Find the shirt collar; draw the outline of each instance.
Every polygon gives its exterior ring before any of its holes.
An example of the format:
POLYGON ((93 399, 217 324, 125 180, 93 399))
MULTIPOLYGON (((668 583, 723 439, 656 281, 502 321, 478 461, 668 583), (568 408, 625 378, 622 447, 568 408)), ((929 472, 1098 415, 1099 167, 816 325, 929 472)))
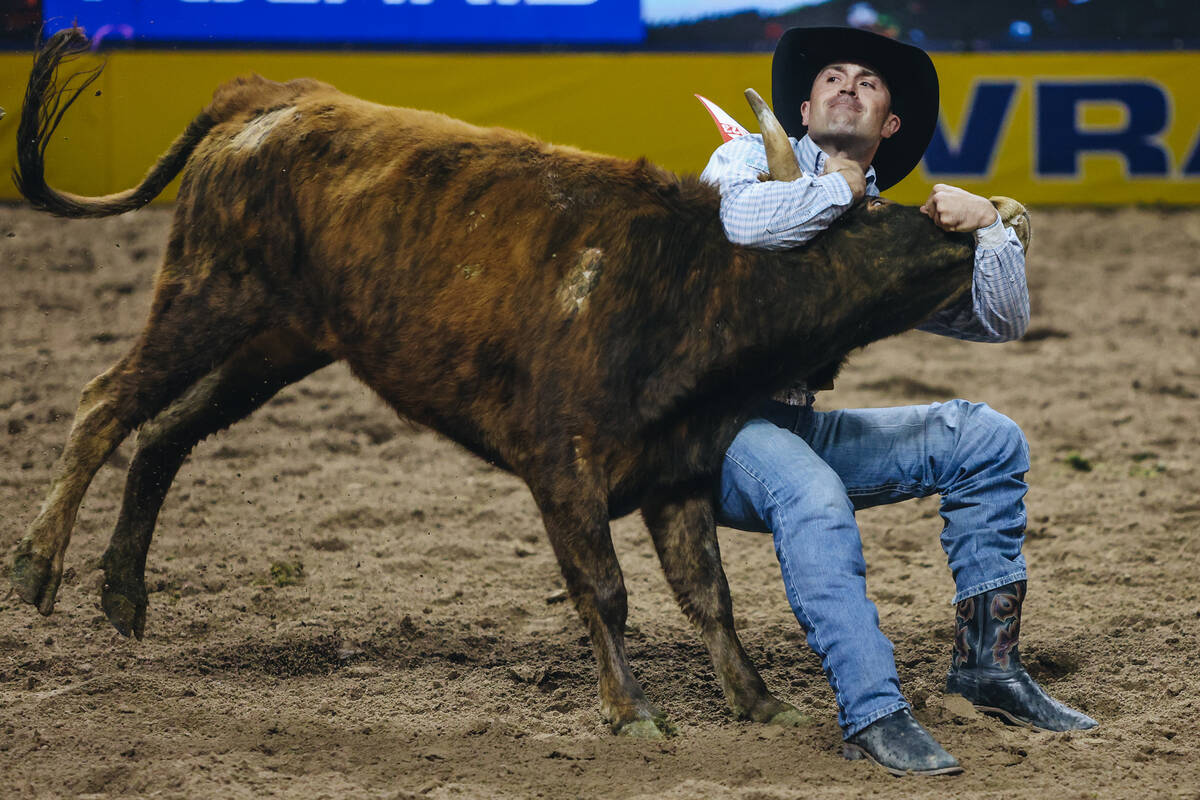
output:
MULTIPOLYGON (((802 138, 796 141, 795 148, 803 172, 818 176, 823 173, 827 154, 819 148, 807 133, 802 138)), ((874 184, 876 175, 874 166, 872 164, 864 174, 868 185, 874 184)))

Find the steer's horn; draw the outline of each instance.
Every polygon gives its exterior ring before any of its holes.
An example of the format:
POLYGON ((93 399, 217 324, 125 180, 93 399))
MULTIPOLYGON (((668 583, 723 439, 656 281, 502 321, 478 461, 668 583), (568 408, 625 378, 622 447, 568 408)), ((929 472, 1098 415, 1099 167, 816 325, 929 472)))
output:
POLYGON ((1014 199, 1003 196, 994 196, 988 199, 997 210, 1005 227, 1012 228, 1019 240, 1025 253, 1028 254, 1031 241, 1031 223, 1029 214, 1023 205, 1014 199))
POLYGON ((794 181, 803 176, 797 157, 791 146, 786 133, 769 107, 753 88, 747 88, 745 95, 758 120, 765 147, 770 178, 779 181, 794 181))

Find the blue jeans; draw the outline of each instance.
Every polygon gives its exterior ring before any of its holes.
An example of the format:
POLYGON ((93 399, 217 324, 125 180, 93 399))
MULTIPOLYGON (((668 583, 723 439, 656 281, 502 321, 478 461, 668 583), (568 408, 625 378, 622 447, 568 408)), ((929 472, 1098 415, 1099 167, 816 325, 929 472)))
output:
POLYGON ((845 736, 851 736, 883 716, 908 705, 901 692, 891 643, 879 629, 876 607, 866 596, 865 565, 855 510, 933 494, 941 494, 942 542, 957 589, 953 602, 1027 577, 1022 551, 1025 523, 1024 500, 1029 447, 1017 424, 985 405, 958 400, 925 406, 822 412, 771 402, 740 431, 725 455, 717 514, 720 523, 734 528, 772 532, 787 597, 834 691, 845 736))

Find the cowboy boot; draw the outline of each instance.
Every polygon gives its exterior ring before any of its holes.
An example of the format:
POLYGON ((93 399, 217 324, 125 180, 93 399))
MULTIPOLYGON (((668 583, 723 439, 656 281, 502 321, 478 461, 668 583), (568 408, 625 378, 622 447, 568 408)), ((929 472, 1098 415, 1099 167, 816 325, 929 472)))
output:
POLYGON ((847 739, 842 754, 849 760, 867 759, 882 767, 895 776, 956 774, 963 771, 957 760, 940 746, 912 715, 908 708, 902 708, 881 718, 847 739))
POLYGON ((1009 724, 1021 725, 1044 731, 1059 731, 1089 729, 1098 725, 1096 721, 1050 697, 1021 664, 1018 645, 1021 609, 1026 589, 1026 581, 1019 581, 962 600, 956 607, 956 633, 946 690, 947 694, 961 694, 983 712, 1000 718, 1009 724))

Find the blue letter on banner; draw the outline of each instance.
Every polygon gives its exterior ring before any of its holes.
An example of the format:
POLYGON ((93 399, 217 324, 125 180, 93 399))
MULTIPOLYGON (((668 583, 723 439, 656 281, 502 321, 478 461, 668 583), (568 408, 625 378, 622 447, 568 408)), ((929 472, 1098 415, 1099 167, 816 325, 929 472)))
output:
POLYGON ((989 172, 996 148, 1016 87, 1014 82, 981 83, 976 86, 968 115, 963 126, 957 149, 951 149, 940 118, 924 157, 925 170, 931 174, 966 175, 985 177, 989 172))
POLYGON ((1145 82, 1090 83, 1042 83, 1037 86, 1037 118, 1038 172, 1042 175, 1076 175, 1079 169, 1078 155, 1091 152, 1114 152, 1124 156, 1130 175, 1147 175, 1166 176, 1168 169, 1167 154, 1155 137, 1163 131, 1167 122, 1167 100, 1161 88, 1145 82), (1077 125, 1079 104, 1087 102, 1116 102, 1124 105, 1128 114, 1128 123, 1122 130, 1104 131, 1080 131, 1077 125))
POLYGON ((1190 156, 1185 163, 1182 172, 1184 176, 1200 176, 1200 137, 1198 137, 1193 148, 1190 156))

